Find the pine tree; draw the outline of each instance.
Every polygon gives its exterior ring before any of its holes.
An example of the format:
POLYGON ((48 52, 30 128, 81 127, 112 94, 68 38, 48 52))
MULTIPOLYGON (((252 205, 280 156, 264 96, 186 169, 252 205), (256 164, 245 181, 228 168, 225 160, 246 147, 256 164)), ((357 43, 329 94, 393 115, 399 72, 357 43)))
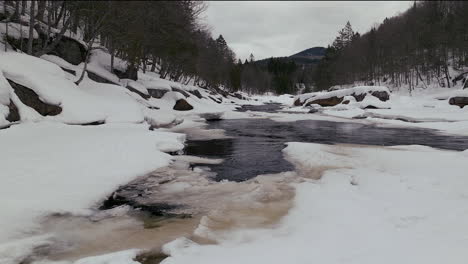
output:
POLYGON ((251 53, 249 57, 249 62, 251 62, 251 63, 255 61, 255 58, 253 54, 251 53))
POLYGON ((345 26, 344 28, 339 31, 339 34, 335 39, 333 43, 333 47, 338 50, 341 50, 348 45, 350 44, 353 39, 355 35, 355 34, 349 21, 348 21, 345 26))

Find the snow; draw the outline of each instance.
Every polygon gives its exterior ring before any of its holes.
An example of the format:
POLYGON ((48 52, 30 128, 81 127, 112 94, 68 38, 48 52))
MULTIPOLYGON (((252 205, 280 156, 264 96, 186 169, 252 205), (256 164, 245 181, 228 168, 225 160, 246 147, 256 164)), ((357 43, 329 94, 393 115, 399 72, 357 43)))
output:
MULTIPOLYGON (((35 91, 41 99, 47 103, 61 106, 63 110, 59 115, 46 117, 46 119, 72 124, 83 123, 89 123, 98 121, 113 122, 129 122, 136 123, 143 122, 144 118, 141 107, 133 97, 128 95, 129 91, 121 86, 97 83, 87 78, 85 78, 78 88, 72 80, 67 79, 63 70, 53 63, 37 58, 23 54, 9 52, 0 54, 0 69, 6 77, 35 91)), ((22 120, 25 119, 35 120, 42 119, 33 109, 24 106, 19 109, 22 120)), ((20 101, 18 104, 22 105, 20 101)))
MULTIPOLYGON (((110 54, 106 52, 103 48, 92 49, 87 68, 87 70, 92 72, 107 79, 116 83, 119 83, 119 78, 115 74, 111 73, 111 58, 110 54)), ((115 57, 114 60, 114 68, 122 72, 125 72, 127 68, 127 63, 119 58, 115 57)))
MULTIPOLYGON (((29 38, 29 26, 25 26, 18 23, 10 22, 8 23, 0 23, 0 33, 2 36, 2 38, 6 36, 6 31, 7 27, 6 24, 8 24, 8 37, 11 37, 15 39, 28 38, 29 38)), ((36 30, 34 28, 33 31, 33 38, 36 39, 38 38, 38 34, 36 30)), ((26 45, 26 42, 23 44, 26 45)))
POLYGON ((161 262, 165 264, 186 263, 315 263, 423 263, 464 263, 468 255, 466 248, 468 244, 464 231, 468 226, 468 213, 466 207, 468 179, 465 174, 468 166, 466 153, 438 150, 423 146, 371 147, 314 144, 308 143, 290 143, 284 151, 287 156, 303 173, 302 183, 295 184, 294 208, 274 227, 249 229, 239 228, 215 236, 217 244, 202 245, 185 238, 178 239, 166 245, 163 249, 172 256, 161 262), (316 181, 317 176, 323 176, 316 181))
POLYGON ((137 255, 140 251, 136 249, 129 249, 131 250, 127 250, 103 255, 84 258, 76 261, 75 260, 74 264, 139 264, 141 263, 134 260, 137 255))
POLYGON ((160 167, 167 166, 171 161, 171 156, 162 152, 178 150, 183 148, 184 135, 158 131, 149 131, 146 125, 121 124, 94 126, 73 126, 56 123, 41 122, 20 124, 5 130, 0 130, 0 144, 2 148, 0 155, 1 165, 0 206, 2 210, 0 237, 0 260, 10 254, 3 245, 5 243, 16 243, 20 246, 24 236, 36 229, 40 217, 56 212, 84 213, 94 206, 118 186, 160 167))

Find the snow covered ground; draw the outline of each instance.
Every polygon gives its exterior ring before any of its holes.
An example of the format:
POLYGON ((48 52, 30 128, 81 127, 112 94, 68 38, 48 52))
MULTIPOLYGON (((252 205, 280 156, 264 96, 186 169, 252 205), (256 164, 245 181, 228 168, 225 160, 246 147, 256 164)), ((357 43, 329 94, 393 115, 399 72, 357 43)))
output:
POLYGON ((71 126, 58 123, 41 122, 22 124, 0 131, 0 144, 2 148, 0 155, 1 165, 0 206, 1 210, 0 225, 0 263, 17 263, 35 247, 53 238, 42 235, 34 239, 34 231, 43 216, 54 213, 86 214, 120 185, 128 182, 136 177, 150 172, 155 169, 168 165, 172 160, 171 156, 163 152, 175 151, 183 148, 184 135, 166 132, 150 131, 147 125, 136 125, 122 124, 95 126, 71 126))
POLYGON ((336 263, 465 263, 468 256, 466 249, 468 242, 465 231, 468 227, 468 212, 465 207, 468 198, 467 185, 468 153, 437 150, 422 146, 374 147, 320 145, 308 143, 290 143, 283 153, 302 170, 303 182, 295 185, 296 191, 294 206, 278 225, 272 228, 248 229, 239 229, 218 235, 218 245, 201 245, 182 237, 166 245, 164 251, 172 256, 162 262, 165 264, 184 263, 336 263), (320 171, 321 180, 307 179, 316 177, 320 171))

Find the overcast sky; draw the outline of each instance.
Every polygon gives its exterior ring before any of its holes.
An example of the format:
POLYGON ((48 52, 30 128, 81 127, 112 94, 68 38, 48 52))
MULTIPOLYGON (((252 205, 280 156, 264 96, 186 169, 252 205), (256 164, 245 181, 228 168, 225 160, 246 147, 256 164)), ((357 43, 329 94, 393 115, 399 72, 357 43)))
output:
POLYGON ((209 1, 207 9, 203 16, 203 21, 211 27, 214 38, 221 34, 240 59, 246 59, 252 52, 257 59, 279 56, 288 56, 308 48, 318 46, 326 46, 332 42, 339 31, 349 20, 354 30, 363 33, 371 29, 372 25, 382 22, 385 17, 390 17, 406 10, 413 3, 409 1, 379 1, 375 2, 361 1, 354 2, 350 1, 334 2, 323 1, 312 2, 274 1, 270 2, 260 1, 256 2, 252 1, 209 1))

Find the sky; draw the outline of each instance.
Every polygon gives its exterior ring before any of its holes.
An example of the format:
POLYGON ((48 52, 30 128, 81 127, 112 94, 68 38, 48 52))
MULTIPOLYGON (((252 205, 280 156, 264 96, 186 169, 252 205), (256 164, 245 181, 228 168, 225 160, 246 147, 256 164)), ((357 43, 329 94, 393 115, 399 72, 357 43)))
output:
POLYGON ((256 59, 292 55, 305 49, 317 46, 326 46, 331 44, 339 31, 349 20, 354 30, 362 34, 371 29, 376 23, 380 23, 387 17, 392 17, 405 10, 412 5, 412 1, 338 1, 334 2, 324 1, 314 1, 310 2, 296 1, 207 1, 208 6, 201 19, 211 30, 214 37, 222 34, 228 44, 238 57, 244 61, 252 52, 256 59))

